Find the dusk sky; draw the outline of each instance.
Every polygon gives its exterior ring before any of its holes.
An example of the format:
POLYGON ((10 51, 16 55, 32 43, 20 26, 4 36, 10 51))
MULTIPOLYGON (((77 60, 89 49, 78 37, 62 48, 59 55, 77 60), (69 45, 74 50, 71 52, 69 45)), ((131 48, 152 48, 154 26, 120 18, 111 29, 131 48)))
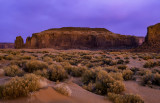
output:
POLYGON ((20 35, 25 39, 27 36, 31 36, 33 33, 40 32, 44 30, 52 28, 67 27, 92 27, 105 28, 115 33, 125 34, 126 35, 145 36, 147 32, 147 27, 155 24, 160 22, 160 0, 0 0, 0 42, 14 42, 15 38, 20 35))

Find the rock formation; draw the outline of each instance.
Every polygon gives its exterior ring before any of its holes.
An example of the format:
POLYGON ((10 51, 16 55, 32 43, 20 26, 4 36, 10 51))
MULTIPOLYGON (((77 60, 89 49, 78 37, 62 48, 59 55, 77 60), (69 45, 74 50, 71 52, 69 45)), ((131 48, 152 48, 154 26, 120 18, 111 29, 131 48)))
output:
POLYGON ((14 47, 14 43, 0 43, 0 49, 13 49, 14 47))
POLYGON ((24 48, 24 42, 22 37, 21 36, 17 36, 19 37, 16 37, 15 44, 15 49, 19 49, 24 48))
POLYGON ((145 42, 141 45, 143 46, 141 46, 136 50, 141 51, 154 51, 152 52, 157 51, 155 52, 160 51, 160 23, 156 24, 152 26, 149 26, 147 29, 147 36, 145 38, 145 42))
MULTIPOLYGON (((102 28, 88 28, 70 27, 66 27, 62 28, 58 28, 60 29, 54 28, 56 29, 51 29, 38 33, 33 34, 32 37, 28 37, 26 40, 25 48, 45 48, 64 49, 99 49, 118 48, 128 48, 137 47, 139 43, 138 38, 134 36, 129 36, 117 34, 113 33, 106 29, 102 28)), ((14 44, 19 48, 20 47, 22 47, 22 42, 18 44, 20 44, 20 46, 16 45, 19 43, 14 44)), ((20 38, 17 38, 16 41, 21 41, 21 40, 22 39, 18 40, 20 38)))

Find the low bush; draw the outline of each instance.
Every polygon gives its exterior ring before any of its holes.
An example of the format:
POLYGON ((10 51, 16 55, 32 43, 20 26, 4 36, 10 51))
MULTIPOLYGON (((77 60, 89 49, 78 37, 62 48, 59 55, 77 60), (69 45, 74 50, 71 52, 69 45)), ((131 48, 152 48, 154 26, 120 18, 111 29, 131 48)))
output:
POLYGON ((128 70, 123 70, 122 75, 123 75, 123 79, 126 80, 131 80, 133 76, 133 72, 131 70, 127 69, 128 70))
POLYGON ((143 67, 146 68, 152 68, 156 66, 157 64, 157 63, 153 61, 149 61, 145 63, 143 67))
POLYGON ((25 66, 25 69, 23 69, 27 72, 31 73, 37 70, 42 70, 48 68, 48 65, 44 62, 36 60, 30 60, 32 61, 28 61, 25 66))
POLYGON ((41 77, 45 77, 45 78, 49 79, 49 71, 48 73, 47 69, 42 69, 44 70, 38 70, 33 72, 33 74, 41 76, 41 77))
POLYGON ((118 69, 124 70, 128 67, 125 65, 120 65, 119 64, 118 69))
POLYGON ((123 78, 122 73, 114 73, 112 72, 108 74, 116 80, 124 81, 123 80, 123 78))
POLYGON ((96 80, 96 76, 98 71, 94 70, 96 69, 92 69, 90 70, 86 70, 84 74, 82 76, 82 82, 85 84, 90 84, 88 83, 92 82, 94 83, 96 80))
POLYGON ((5 84, 0 86, 0 98, 3 99, 10 99, 20 97, 27 96, 31 93, 29 92, 33 92, 39 89, 40 87, 39 81, 39 77, 35 76, 37 75, 31 74, 27 74, 23 77, 15 77, 13 78, 5 84))
POLYGON ((59 84, 55 86, 55 90, 62 94, 66 96, 71 96, 72 91, 71 90, 67 85, 61 84, 59 84))
POLYGON ((131 62, 128 60, 125 61, 126 65, 127 64, 131 62))
POLYGON ((14 58, 14 56, 12 55, 5 55, 3 58, 3 59, 8 60, 13 60, 14 58))
POLYGON ((120 93, 125 90, 125 86, 124 85, 121 81, 117 81, 113 78, 105 71, 100 70, 102 71, 98 72, 96 80, 96 86, 95 87, 96 91, 98 94, 102 94, 102 95, 106 94, 110 92, 115 93, 120 93))
POLYGON ((121 59, 117 61, 117 64, 123 64, 124 62, 125 61, 121 59))
POLYGON ((57 65, 53 64, 54 65, 49 66, 49 70, 50 68, 49 72, 50 76, 49 79, 53 81, 63 81, 63 80, 68 78, 67 72, 65 70, 61 65, 57 65))
POLYGON ((153 74, 154 73, 149 73, 143 76, 143 80, 142 84, 145 85, 156 85, 160 86, 160 74, 159 73, 153 74))
POLYGON ((25 65, 27 61, 23 60, 19 60, 18 62, 18 60, 14 60, 13 62, 12 60, 10 64, 12 65, 16 65, 22 68, 26 66, 25 65))
POLYGON ((63 62, 64 61, 62 57, 58 56, 53 59, 53 60, 57 62, 63 62))
POLYGON ((53 60, 52 58, 45 56, 47 57, 43 57, 43 61, 49 63, 47 64, 51 64, 53 60))
POLYGON ((127 94, 123 95, 112 93, 108 93, 108 95, 109 99, 113 101, 115 103, 144 103, 144 101, 139 95, 127 94))
POLYGON ((69 67, 65 67, 65 69, 68 73, 69 74, 75 77, 81 77, 83 73, 87 70, 85 67, 79 66, 75 67, 77 66, 67 66, 69 67))
POLYGON ((6 67, 5 66, 4 71, 6 76, 12 76, 10 77, 18 76, 22 76, 23 75, 23 71, 16 65, 11 65, 6 67))

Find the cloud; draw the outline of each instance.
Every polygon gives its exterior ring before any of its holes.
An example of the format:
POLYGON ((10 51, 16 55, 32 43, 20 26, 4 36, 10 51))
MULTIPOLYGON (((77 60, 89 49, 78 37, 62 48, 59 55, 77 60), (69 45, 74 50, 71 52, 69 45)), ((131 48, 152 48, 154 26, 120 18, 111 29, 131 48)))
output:
POLYGON ((89 27, 103 27, 117 33, 144 36, 146 35, 146 30, 147 26, 152 25, 160 21, 160 16, 159 12, 160 8, 160 1, 156 0, 99 0, 0 0, 0 36, 1 34, 0 42, 13 42, 16 36, 21 35, 25 38, 33 33, 42 31, 46 29, 58 27, 72 26, 89 27))

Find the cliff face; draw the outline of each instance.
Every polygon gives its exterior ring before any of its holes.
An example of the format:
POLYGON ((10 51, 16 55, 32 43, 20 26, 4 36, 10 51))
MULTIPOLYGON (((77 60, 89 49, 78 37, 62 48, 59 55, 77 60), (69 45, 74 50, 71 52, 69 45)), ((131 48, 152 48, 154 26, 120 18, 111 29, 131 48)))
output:
POLYGON ((14 43, 0 43, 0 49, 13 49, 14 47, 14 43))
POLYGON ((141 45, 143 46, 141 46, 136 50, 141 51, 151 51, 155 52, 160 51, 160 23, 152 26, 149 26, 147 29, 147 36, 145 38, 145 42, 141 45))
POLYGON ((82 28, 64 27, 66 28, 55 29, 51 29, 38 33, 33 34, 32 37, 28 37, 26 40, 25 48, 45 48, 64 49, 100 49, 117 48, 126 48, 135 47, 139 45, 138 40, 136 37, 132 36, 128 36, 117 34, 115 34, 111 32, 106 29, 100 28, 82 28))
POLYGON ((160 42, 160 23, 149 27, 148 26, 148 30, 147 35, 145 39, 145 43, 146 43, 150 46, 159 46, 160 42))

